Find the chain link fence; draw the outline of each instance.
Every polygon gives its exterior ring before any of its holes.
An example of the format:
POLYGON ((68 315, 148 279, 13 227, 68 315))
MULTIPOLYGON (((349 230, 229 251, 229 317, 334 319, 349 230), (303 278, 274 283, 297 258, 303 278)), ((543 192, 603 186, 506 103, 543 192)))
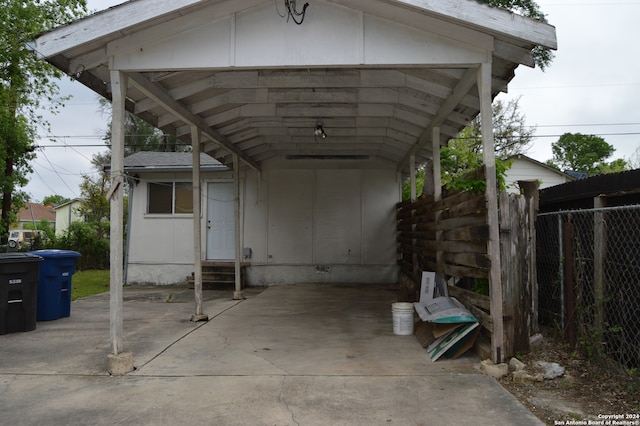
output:
POLYGON ((537 220, 537 268, 539 291, 539 321, 560 331, 567 342, 573 347, 582 347, 591 359, 603 361, 612 359, 628 373, 637 378, 640 365, 640 206, 626 206, 622 207, 555 212, 539 214, 537 220))

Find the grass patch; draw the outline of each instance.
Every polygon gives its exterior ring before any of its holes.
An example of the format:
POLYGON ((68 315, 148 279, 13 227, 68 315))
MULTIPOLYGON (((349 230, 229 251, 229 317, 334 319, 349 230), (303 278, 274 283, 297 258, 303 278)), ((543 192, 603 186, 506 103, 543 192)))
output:
POLYGON ((72 300, 109 291, 110 270, 86 270, 84 271, 77 271, 72 278, 72 291, 71 296, 72 300))

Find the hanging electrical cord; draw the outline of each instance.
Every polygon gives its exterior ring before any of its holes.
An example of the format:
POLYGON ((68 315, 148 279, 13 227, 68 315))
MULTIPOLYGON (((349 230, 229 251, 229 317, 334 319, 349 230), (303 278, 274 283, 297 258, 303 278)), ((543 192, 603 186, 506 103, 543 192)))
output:
POLYGON ((278 0, 276 0, 276 8, 278 15, 283 18, 287 17, 287 23, 291 19, 298 25, 302 24, 304 20, 307 7, 308 9, 309 4, 308 2, 304 4, 301 12, 298 12, 296 8, 296 0, 284 0, 284 4, 287 12, 281 14, 278 8, 278 0))

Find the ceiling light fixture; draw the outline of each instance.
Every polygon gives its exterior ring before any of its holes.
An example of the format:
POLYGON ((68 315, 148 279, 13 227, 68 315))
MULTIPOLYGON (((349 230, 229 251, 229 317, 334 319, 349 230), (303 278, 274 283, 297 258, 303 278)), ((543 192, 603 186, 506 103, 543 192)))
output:
POLYGON ((324 130, 322 122, 318 122, 316 125, 314 132, 314 134, 316 137, 320 137, 323 139, 324 139, 328 136, 327 135, 324 130))

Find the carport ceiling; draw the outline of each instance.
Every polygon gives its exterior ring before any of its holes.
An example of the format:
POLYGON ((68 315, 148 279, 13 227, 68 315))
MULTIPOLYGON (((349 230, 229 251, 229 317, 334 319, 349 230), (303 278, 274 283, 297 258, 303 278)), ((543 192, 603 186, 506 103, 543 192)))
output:
MULTIPOLYGON (((299 27, 310 31, 354 13, 363 27, 361 60, 353 63, 328 57, 344 48, 313 39, 309 50, 317 50, 322 59, 291 61, 279 65, 268 60, 240 63, 242 56, 237 46, 232 66, 194 66, 178 59, 170 66, 132 66, 120 68, 128 75, 127 108, 131 112, 189 144, 193 125, 199 126, 204 136, 203 151, 229 165, 234 151, 246 163, 259 169, 266 160, 277 158, 366 159, 392 162, 405 174, 409 171, 408 158, 413 154, 419 164, 432 157, 430 140, 433 127, 439 127, 443 145, 479 114, 480 104, 477 86, 477 62, 471 59, 467 65, 457 57, 453 62, 413 63, 406 61, 370 61, 367 56, 365 27, 373 24, 428 34, 433 30, 440 39, 444 33, 458 44, 477 33, 491 41, 492 97, 506 89, 518 64, 533 66, 531 51, 537 44, 555 49, 555 28, 468 0, 442 2, 420 1, 311 1, 306 21, 299 27), (327 138, 317 136, 315 130, 320 124, 327 138)), ((277 16, 276 6, 281 1, 207 1, 185 0, 161 1, 135 0, 42 35, 36 41, 35 48, 45 59, 101 95, 110 98, 110 68, 122 48, 134 45, 141 52, 174 31, 179 34, 233 18, 231 43, 239 44, 242 17, 263 13, 259 21, 265 38, 272 36, 275 31, 291 31, 295 24, 277 16)), ((402 45, 393 45, 390 50, 412 49, 402 45)), ((328 31, 343 31, 342 26, 328 31)))

